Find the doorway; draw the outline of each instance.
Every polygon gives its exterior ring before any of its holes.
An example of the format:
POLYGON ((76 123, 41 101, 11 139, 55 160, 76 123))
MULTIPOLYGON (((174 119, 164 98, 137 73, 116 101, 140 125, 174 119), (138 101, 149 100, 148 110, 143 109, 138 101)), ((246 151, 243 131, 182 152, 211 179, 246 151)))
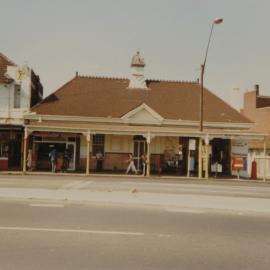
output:
POLYGON ((67 170, 71 171, 75 171, 76 167, 76 142, 71 142, 45 141, 39 142, 41 141, 36 141, 34 142, 36 151, 37 159, 37 169, 50 169, 50 168, 49 154, 54 147, 56 149, 57 157, 57 162, 59 167, 58 169, 60 170, 62 166, 63 160, 63 156, 66 149, 68 151, 69 161, 67 170))
POLYGON ((147 146, 146 139, 142 136, 134 136, 133 141, 133 153, 134 163, 137 170, 137 171, 141 171, 142 169, 142 164, 141 157, 144 153, 145 156, 147 152, 147 146))
POLYGON ((76 158, 75 152, 76 154, 76 143, 74 142, 69 142, 66 144, 66 148, 69 154, 69 165, 68 170, 75 171, 75 167, 76 161, 75 156, 76 158))

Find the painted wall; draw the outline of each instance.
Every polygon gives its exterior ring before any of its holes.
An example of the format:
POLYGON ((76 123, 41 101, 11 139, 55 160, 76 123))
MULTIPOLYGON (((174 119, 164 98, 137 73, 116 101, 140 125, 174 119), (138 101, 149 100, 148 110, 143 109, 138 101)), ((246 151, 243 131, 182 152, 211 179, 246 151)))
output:
POLYGON ((8 76, 15 80, 14 82, 7 84, 0 84, 0 123, 9 124, 22 124, 23 120, 22 121, 23 113, 29 111, 30 107, 31 87, 31 71, 29 67, 25 66, 18 67, 14 66, 9 66, 7 70, 8 76), (20 97, 20 108, 14 108, 14 90, 16 84, 21 86, 20 97), (23 74, 19 75, 18 71, 22 71, 23 74))
MULTIPOLYGON (((259 150, 250 150, 248 156, 248 173, 249 177, 251 176, 251 172, 252 164, 253 160, 256 160, 257 164, 257 177, 259 178, 263 178, 264 176, 264 153, 263 151, 258 149, 259 150)), ((270 150, 267 150, 267 157, 265 165, 266 165, 266 178, 270 179, 270 150)))
MULTIPOLYGON (((115 135, 105 135, 105 153, 133 153, 133 136, 129 136, 123 135, 125 136, 115 135)), ((177 155, 178 151, 178 137, 156 137, 152 139, 151 144, 151 154, 163 154, 165 150, 176 153, 177 155)), ((86 158, 87 148, 87 146, 85 136, 81 136, 80 153, 80 157, 82 158, 86 158)), ((90 151, 92 152, 92 137, 91 135, 90 151)))

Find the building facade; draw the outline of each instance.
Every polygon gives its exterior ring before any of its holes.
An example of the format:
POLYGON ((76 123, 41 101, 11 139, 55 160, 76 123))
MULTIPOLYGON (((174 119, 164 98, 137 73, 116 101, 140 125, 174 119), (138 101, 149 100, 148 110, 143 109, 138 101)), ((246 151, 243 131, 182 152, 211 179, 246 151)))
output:
POLYGON ((33 170, 50 170, 49 152, 54 148, 58 154, 58 160, 57 169, 62 170, 64 150, 69 151, 69 160, 68 171, 80 171, 88 174, 92 171, 125 172, 129 154, 133 154, 135 165, 138 171, 142 171, 142 154, 147 157, 147 176, 151 173, 160 174, 173 174, 185 176, 202 175, 202 170, 207 178, 209 173, 215 174, 220 173, 227 175, 231 175, 231 140, 236 139, 261 139, 260 135, 248 131, 254 124, 208 90, 204 88, 204 132, 199 131, 199 123, 200 85, 197 81, 193 82, 154 80, 147 80, 144 76, 145 61, 138 51, 132 59, 130 78, 112 78, 76 76, 33 108, 30 113, 24 116, 27 122, 25 136, 25 153, 29 147, 33 154, 33 170))
POLYGON ((261 178, 265 177, 270 178, 270 121, 269 123, 270 116, 270 97, 260 95, 259 90, 259 85, 255 85, 254 90, 246 92, 244 95, 244 107, 241 112, 245 116, 252 120, 255 124, 252 130, 258 132, 265 133, 265 141, 253 141, 249 142, 248 147, 249 151, 248 156, 248 168, 249 176, 251 175, 252 167, 252 162, 256 160, 257 170, 257 177, 261 178))
POLYGON ((42 100, 43 93, 43 89, 38 76, 26 65, 18 66, 4 55, 0 52, 0 170, 18 170, 22 169, 22 144, 24 133, 24 119, 23 117, 24 113, 29 113, 30 108, 42 100))

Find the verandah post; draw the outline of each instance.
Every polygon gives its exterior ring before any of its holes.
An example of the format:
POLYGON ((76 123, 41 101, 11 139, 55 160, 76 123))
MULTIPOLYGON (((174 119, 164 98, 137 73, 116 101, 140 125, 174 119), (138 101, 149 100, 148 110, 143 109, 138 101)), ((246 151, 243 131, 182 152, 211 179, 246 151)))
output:
POLYGON ((27 163, 27 154, 28 140, 29 132, 27 127, 25 127, 24 134, 23 149, 23 172, 22 172, 24 176, 26 174, 27 166, 26 167, 27 163))
POLYGON ((90 174, 90 147, 91 135, 89 131, 86 135, 87 147, 87 152, 86 167, 86 175, 89 176, 90 174))

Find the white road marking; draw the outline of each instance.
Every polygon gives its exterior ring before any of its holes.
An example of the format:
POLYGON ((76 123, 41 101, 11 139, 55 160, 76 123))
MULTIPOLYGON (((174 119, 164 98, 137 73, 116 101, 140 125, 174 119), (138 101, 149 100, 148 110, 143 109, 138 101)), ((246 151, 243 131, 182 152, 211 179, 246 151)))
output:
POLYGON ((167 208, 164 210, 168 212, 181 213, 194 213, 201 214, 206 212, 204 211, 199 209, 185 208, 167 208))
POLYGON ((172 236, 169 234, 159 234, 159 237, 163 237, 170 238, 172 236))
POLYGON ((59 208, 64 207, 64 204, 29 204, 29 206, 34 207, 54 207, 59 208))
POLYGON ((44 228, 26 227, 0 227, 0 230, 22 231, 32 231, 47 232, 51 232, 70 233, 76 233, 95 234, 116 235, 135 236, 144 236, 144 233, 138 232, 131 232, 113 231, 109 231, 89 230, 84 230, 66 229, 48 228, 44 228))

